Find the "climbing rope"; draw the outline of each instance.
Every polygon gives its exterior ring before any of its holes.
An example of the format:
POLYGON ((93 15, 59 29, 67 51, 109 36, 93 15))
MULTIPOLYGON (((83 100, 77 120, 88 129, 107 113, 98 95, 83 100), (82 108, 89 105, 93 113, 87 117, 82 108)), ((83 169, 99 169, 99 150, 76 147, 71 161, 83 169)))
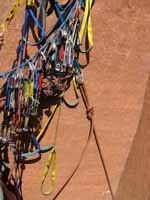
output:
MULTIPOLYGON (((7 182, 10 183, 13 178, 16 191, 17 200, 20 200, 22 195, 21 184, 23 164, 31 162, 35 155, 39 157, 45 152, 49 152, 49 154, 43 171, 41 185, 41 191, 43 195, 50 195, 54 190, 56 183, 56 145, 58 134, 58 129, 60 118, 61 106, 63 103, 72 108, 76 107, 79 103, 79 98, 81 94, 87 113, 87 117, 90 123, 90 129, 86 145, 80 157, 79 162, 71 175, 54 198, 55 200, 66 186, 79 168, 82 161, 93 131, 100 157, 104 170, 111 195, 113 200, 115 200, 107 171, 96 132, 93 120, 93 110, 90 106, 85 87, 83 75, 79 61, 79 53, 89 53, 93 46, 92 24, 91 11, 94 1, 92 0, 69 0, 65 3, 61 4, 56 0, 40 0, 38 12, 36 12, 37 6, 34 0, 27 0, 25 6, 24 21, 22 29, 22 36, 16 51, 16 58, 11 69, 0 73, 0 79, 7 78, 6 82, 2 88, 0 95, 0 100, 3 104, 1 110, 3 118, 0 128, 0 149, 2 153, 7 147, 8 151, 8 164, 9 172, 7 175, 7 182), (54 142, 45 146, 41 146, 41 141, 46 133, 50 123, 55 115, 55 113, 58 113, 57 125, 56 126, 54 142), (72 84, 76 99, 72 102, 66 98, 66 94, 72 84), (28 41, 29 30, 33 30, 33 23, 37 27, 37 31, 32 38, 36 38, 36 42, 28 41), (53 12, 56 16, 56 20, 52 26, 46 28, 48 18, 53 12), (50 183, 48 191, 44 190, 48 173, 50 173, 50 183), (35 46, 35 53, 29 56, 26 49, 31 46, 35 46), (46 108, 47 118, 43 126, 41 121, 46 108), (85 45, 86 49, 82 50, 85 45), (86 41, 84 46, 84 38, 86 41)), ((1 27, 4 32, 15 15, 19 7, 23 2, 23 0, 17 0, 7 16, 2 23, 1 27)))

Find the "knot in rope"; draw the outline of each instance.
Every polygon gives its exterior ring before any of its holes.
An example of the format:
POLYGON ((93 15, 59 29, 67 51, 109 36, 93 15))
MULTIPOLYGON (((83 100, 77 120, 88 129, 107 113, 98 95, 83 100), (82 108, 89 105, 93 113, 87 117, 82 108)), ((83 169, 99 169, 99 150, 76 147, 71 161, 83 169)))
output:
POLYGON ((94 109, 95 108, 92 107, 88 108, 86 112, 87 116, 88 121, 89 120, 92 120, 94 113, 94 109))

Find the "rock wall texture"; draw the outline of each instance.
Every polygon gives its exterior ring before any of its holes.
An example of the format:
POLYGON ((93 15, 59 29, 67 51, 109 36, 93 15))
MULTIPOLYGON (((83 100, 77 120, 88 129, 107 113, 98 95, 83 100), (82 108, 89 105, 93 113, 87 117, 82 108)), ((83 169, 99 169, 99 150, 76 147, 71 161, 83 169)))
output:
MULTIPOLYGON (((94 41, 94 47, 91 56, 91 63, 84 71, 85 79, 91 104, 95 107, 95 123, 99 139, 112 185, 113 190, 116 195, 117 200, 146 200, 150 199, 149 188, 150 182, 148 173, 150 168, 149 155, 150 150, 149 129, 149 101, 150 97, 149 84, 150 58, 150 2, 147 0, 104 0, 97 0, 92 12, 94 41)), ((26 166, 23 176, 23 193, 24 199, 34 199, 39 200, 52 199, 66 179, 70 175, 79 159, 82 150, 85 144, 87 138, 89 125, 86 119, 84 107, 81 99, 79 107, 73 110, 63 106, 61 121, 59 129, 59 136, 57 146, 57 182, 54 194, 50 197, 43 197, 40 192, 40 185, 41 175, 47 155, 45 153, 39 162, 26 166)), ((79 170, 65 190, 61 194, 57 199, 76 200, 95 200, 100 199, 107 200, 111 199, 104 173, 93 138, 92 138, 86 154, 79 170)), ((13 20, 5 34, 5 46, 0 54, 0 70, 9 69, 15 56, 15 51, 20 38, 23 19, 24 6, 22 6, 13 20)), ((5 0, 0 2, 0 22, 7 13, 14 1, 5 0)), ((54 123, 49 128, 43 140, 43 144, 50 143, 53 132, 54 123)))

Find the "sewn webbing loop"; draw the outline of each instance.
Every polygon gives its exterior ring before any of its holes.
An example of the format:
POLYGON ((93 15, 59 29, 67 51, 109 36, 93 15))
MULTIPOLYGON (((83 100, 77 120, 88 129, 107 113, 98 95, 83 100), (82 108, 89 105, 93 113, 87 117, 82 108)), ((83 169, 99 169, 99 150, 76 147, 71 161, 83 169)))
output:
POLYGON ((55 186, 56 178, 56 152, 54 147, 52 150, 50 150, 47 161, 46 161, 44 170, 42 175, 41 190, 42 194, 45 195, 50 195, 53 191, 55 186), (44 191, 44 183, 49 171, 49 170, 51 166, 51 181, 50 186, 48 191, 44 191))
POLYGON ((16 2, 13 6, 11 10, 10 10, 8 15, 7 16, 3 21, 1 25, 2 32, 6 32, 5 31, 8 25, 11 21, 16 13, 18 9, 23 2, 23 0, 16 0, 16 2))
POLYGON ((58 115, 56 127, 54 138, 54 145, 53 149, 50 150, 47 161, 46 160, 45 166, 42 177, 41 187, 41 191, 43 195, 50 195, 53 191, 55 186, 56 180, 56 148, 55 150, 56 146, 57 139, 58 133, 58 129, 60 120, 61 110, 61 103, 58 108, 58 115), (51 168, 51 183, 48 191, 44 191, 44 184, 50 168, 51 168))
POLYGON ((85 32, 86 26, 87 23, 87 31, 86 29, 88 38, 89 46, 90 47, 94 46, 93 45, 93 38, 92 29, 92 25, 91 12, 92 0, 86 0, 85 10, 81 26, 79 34, 80 43, 82 42, 83 36, 85 32))

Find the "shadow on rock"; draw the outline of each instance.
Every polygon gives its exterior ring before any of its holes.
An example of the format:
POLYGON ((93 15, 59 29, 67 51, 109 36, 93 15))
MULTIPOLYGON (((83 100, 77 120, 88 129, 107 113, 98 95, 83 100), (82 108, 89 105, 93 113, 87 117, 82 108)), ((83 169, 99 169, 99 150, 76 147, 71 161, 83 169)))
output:
POLYGON ((127 161, 123 172, 120 181, 116 194, 116 200, 146 200, 150 199, 150 178, 149 174, 150 168, 150 162, 149 158, 150 152, 150 138, 149 140, 150 134, 150 75, 147 83, 147 87, 144 100, 144 103, 138 128, 134 139, 133 142, 130 153, 129 153, 127 161))

